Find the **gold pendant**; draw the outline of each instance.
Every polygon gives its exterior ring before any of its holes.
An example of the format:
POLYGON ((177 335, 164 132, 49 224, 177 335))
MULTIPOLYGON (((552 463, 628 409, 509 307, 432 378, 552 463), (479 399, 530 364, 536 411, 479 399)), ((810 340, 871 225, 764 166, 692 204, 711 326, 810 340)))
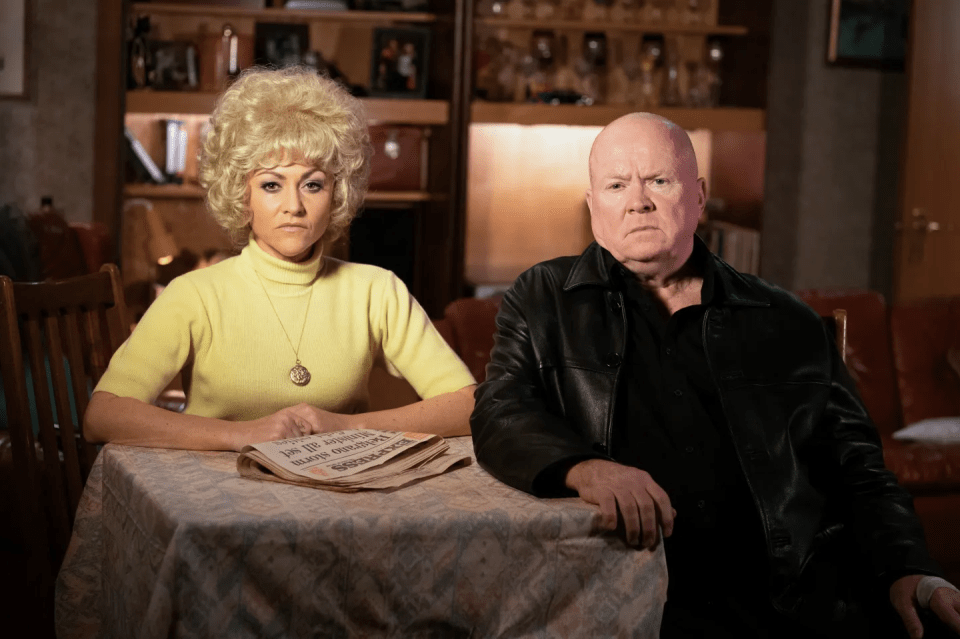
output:
POLYGON ((298 362, 290 371, 289 377, 293 383, 298 386, 305 386, 311 381, 311 373, 303 366, 298 362))

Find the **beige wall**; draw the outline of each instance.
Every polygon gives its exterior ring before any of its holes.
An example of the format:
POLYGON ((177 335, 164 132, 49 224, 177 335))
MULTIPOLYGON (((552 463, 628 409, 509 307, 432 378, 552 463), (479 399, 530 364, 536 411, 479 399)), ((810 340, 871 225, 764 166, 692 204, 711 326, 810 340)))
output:
POLYGON ((891 286, 893 226, 897 208, 900 145, 905 121, 905 78, 902 72, 828 66, 825 61, 829 0, 775 0, 769 87, 767 161, 763 223, 761 275, 785 287, 795 289, 815 287, 867 287, 889 294, 891 286))
POLYGON ((95 36, 97 28, 97 3, 92 0, 28 0, 28 97, 24 100, 0 99, 0 204, 13 203, 26 212, 37 208, 41 197, 49 194, 70 221, 88 221, 92 219, 92 196, 95 99, 95 36))
MULTIPOLYGON (((465 277, 472 284, 508 284, 524 270, 537 263, 557 256, 579 254, 593 239, 584 194, 589 185, 587 163, 590 147, 602 127, 541 125, 535 126, 485 124, 471 126, 469 143, 466 260, 465 277)), ((692 131, 691 136, 697 156, 700 174, 710 182, 711 135, 708 131, 692 131)))

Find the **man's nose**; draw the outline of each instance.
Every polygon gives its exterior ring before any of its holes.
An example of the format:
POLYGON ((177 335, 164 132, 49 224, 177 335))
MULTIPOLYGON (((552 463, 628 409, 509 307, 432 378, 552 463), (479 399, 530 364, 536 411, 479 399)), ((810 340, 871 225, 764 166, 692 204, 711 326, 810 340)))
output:
POLYGON ((645 186, 641 183, 636 183, 628 186, 628 211, 633 212, 648 212, 654 210, 654 205, 645 186))

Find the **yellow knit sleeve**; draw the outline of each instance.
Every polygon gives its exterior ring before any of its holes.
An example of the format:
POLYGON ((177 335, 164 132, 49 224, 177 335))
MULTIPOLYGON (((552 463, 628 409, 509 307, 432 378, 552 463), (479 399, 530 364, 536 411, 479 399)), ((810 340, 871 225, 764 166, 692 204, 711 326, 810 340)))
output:
POLYGON ((438 332, 426 313, 397 276, 388 271, 383 271, 384 275, 373 288, 374 298, 371 302, 371 326, 379 327, 382 352, 387 362, 403 376, 423 399, 458 390, 476 383, 469 370, 438 332))
POLYGON ((210 323, 201 296, 189 278, 183 276, 173 280, 151 305, 129 338, 121 345, 112 358, 107 370, 97 385, 94 391, 105 391, 121 397, 130 397, 151 403, 184 366, 192 355, 204 349, 210 333, 210 323))

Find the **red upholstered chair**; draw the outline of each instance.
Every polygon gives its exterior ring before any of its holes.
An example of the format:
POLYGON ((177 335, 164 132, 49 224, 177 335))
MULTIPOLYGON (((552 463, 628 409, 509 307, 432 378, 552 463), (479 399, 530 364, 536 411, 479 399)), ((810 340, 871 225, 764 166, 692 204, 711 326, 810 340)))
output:
POLYGON ((891 310, 891 331, 896 375, 899 387, 904 424, 908 425, 927 418, 951 416, 960 416, 960 296, 917 301, 894 306, 891 310))
POLYGON ((500 306, 501 298, 461 298, 453 301, 445 309, 444 318, 450 327, 453 347, 479 383, 485 380, 485 371, 494 342, 495 319, 500 306))
POLYGON ((845 359, 849 371, 856 381, 862 398, 881 435, 888 437, 902 426, 896 378, 894 372, 886 304, 882 295, 876 292, 861 290, 814 290, 796 291, 797 296, 821 315, 828 315, 835 309, 841 308, 847 311, 848 325, 845 359))
MULTIPOLYGON (((905 427, 927 418, 960 416, 960 296, 911 302, 892 306, 890 320, 894 363, 905 427)), ((960 443, 949 444, 924 442, 903 445, 888 463, 915 496, 915 506, 927 529, 928 542, 936 558, 952 576, 956 584, 960 577, 960 443)))
POLYGON ((798 291, 800 297, 821 314, 840 306, 848 311, 849 324, 847 354, 847 365, 856 380, 863 400, 883 439, 885 463, 914 498, 914 506, 924 526, 930 551, 953 581, 960 581, 960 501, 960 445, 953 444, 908 442, 892 439, 893 432, 926 417, 960 415, 960 371, 953 371, 949 359, 950 350, 960 348, 960 299, 922 301, 888 308, 880 293, 860 290, 830 291, 798 291))

